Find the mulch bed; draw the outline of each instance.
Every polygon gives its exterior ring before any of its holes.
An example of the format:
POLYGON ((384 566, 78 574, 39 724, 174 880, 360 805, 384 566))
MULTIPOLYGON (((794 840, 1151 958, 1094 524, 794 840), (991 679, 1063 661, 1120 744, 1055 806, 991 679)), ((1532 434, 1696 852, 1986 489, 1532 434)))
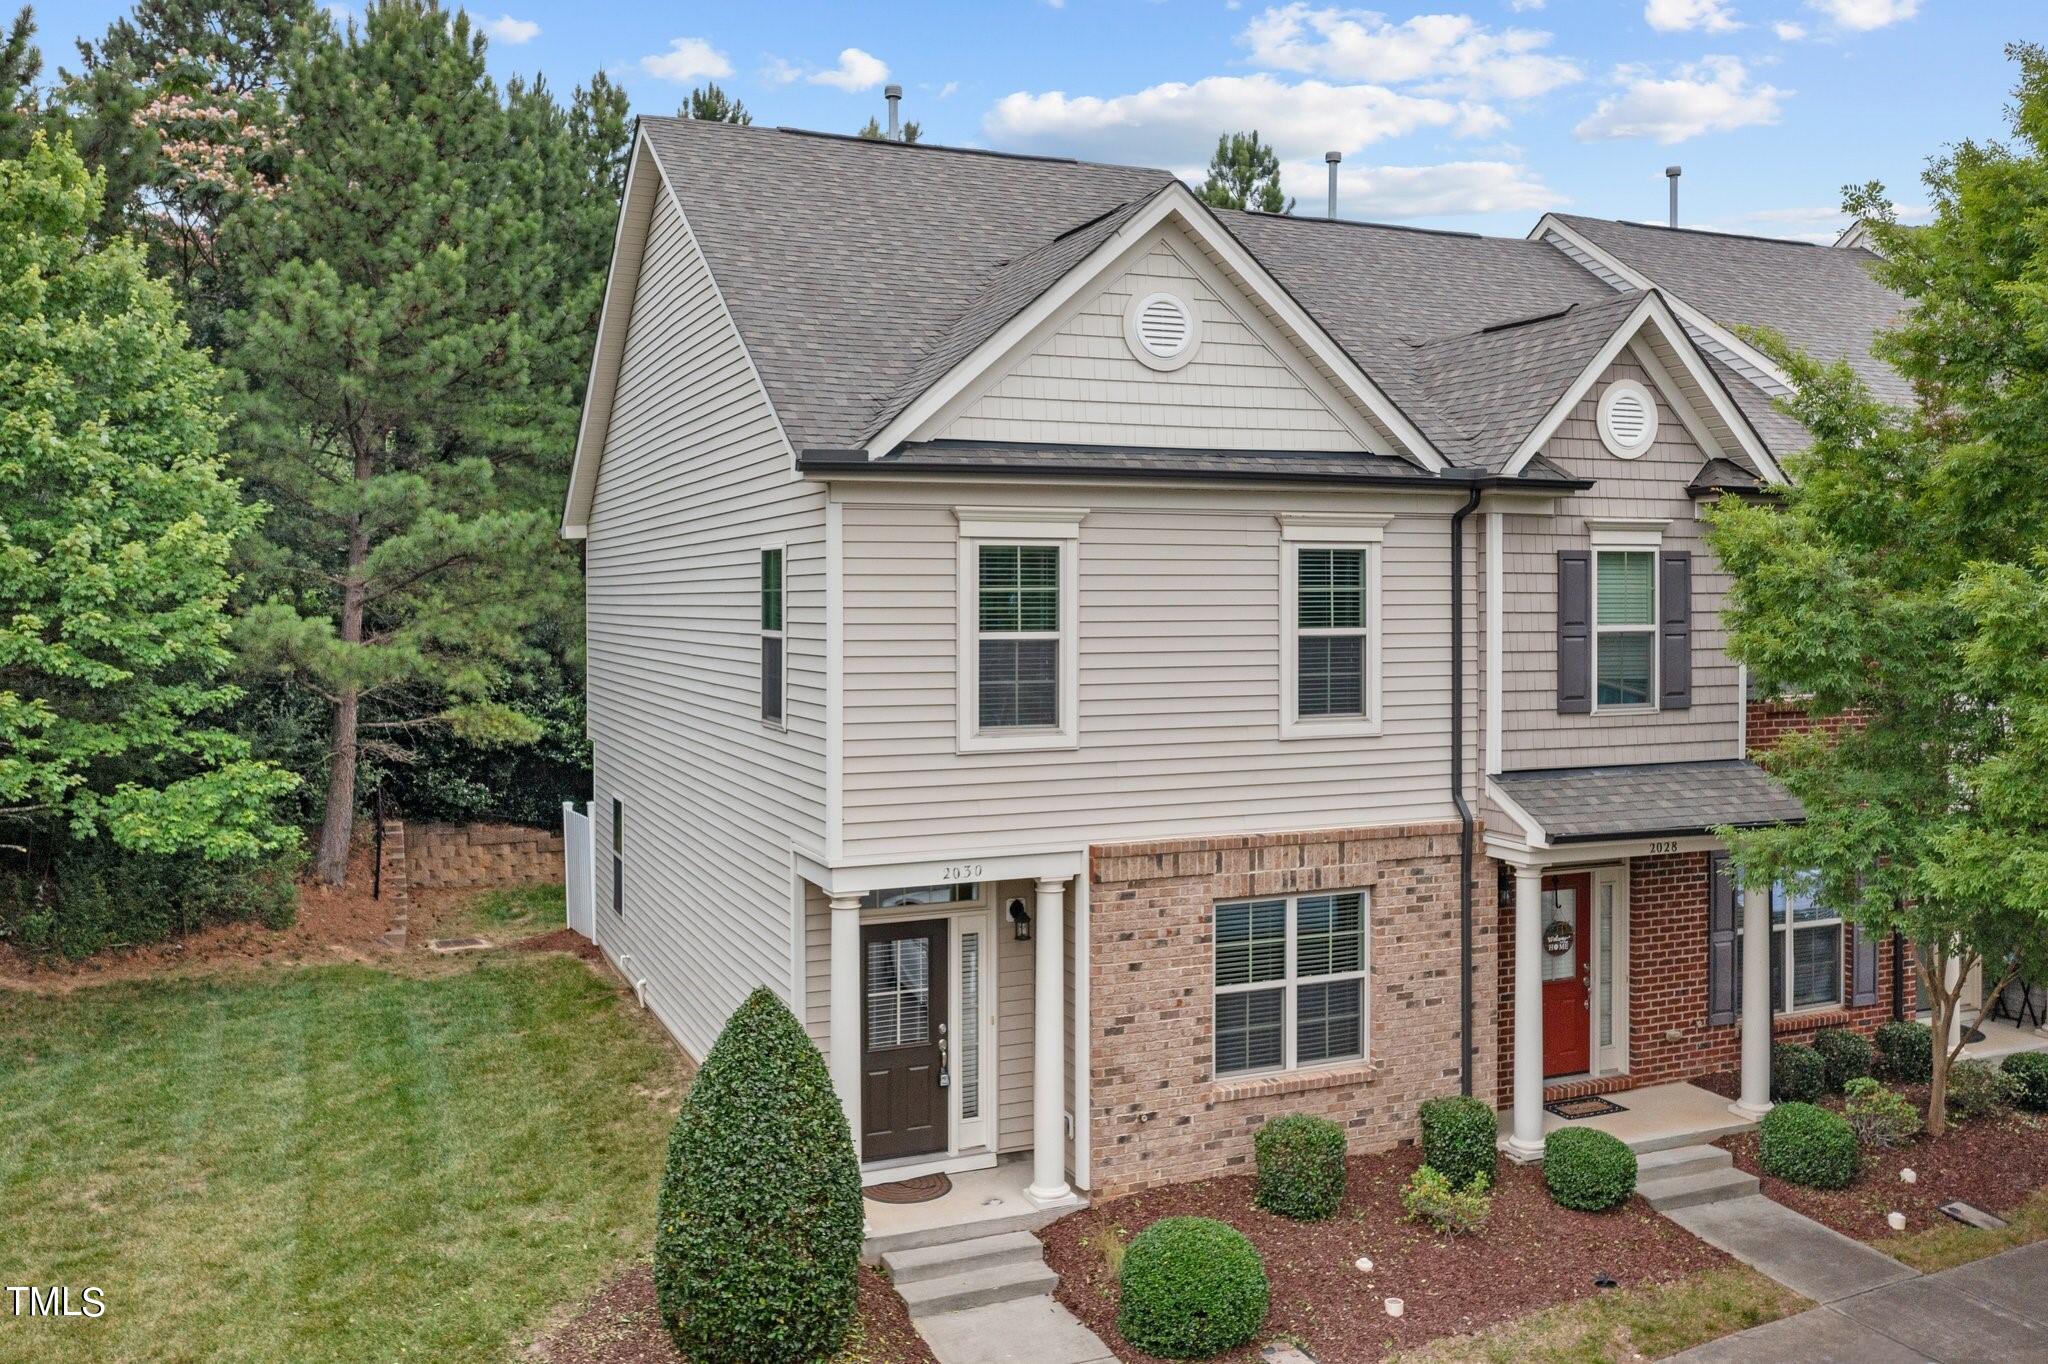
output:
MULTIPOLYGON (((2048 1116, 2009 1112, 1961 1123, 1953 1121, 1938 1140, 1923 1135, 1896 1151, 1865 1151, 1864 1168, 1846 1190, 1820 1190, 1788 1183, 1762 1172, 1756 1132, 1724 1138, 1718 1144, 1729 1150, 1740 1169, 1759 1175, 1765 1195, 1856 1239, 1880 1243, 1892 1235, 1885 1216, 1893 1210, 1905 1214, 1909 1233, 1952 1224, 1937 1205, 1959 1199, 2000 1215, 2009 1215, 2038 1190, 2048 1187, 2048 1116), (1913 1168, 1918 1180, 1909 1185, 1898 1178, 1900 1169, 1913 1168)), ((1924 1113, 1926 1086, 1902 1084, 1897 1090, 1924 1113)), ((1828 1099, 1824 1106, 1839 1109, 1840 1099, 1828 1099)))
POLYGON ((1271 1286, 1271 1312, 1254 1344, 1220 1358, 1253 1360, 1259 1342, 1295 1336, 1324 1364, 1373 1361, 1440 1337, 1468 1333, 1539 1309, 1601 1292, 1593 1280, 1603 1273, 1624 1287, 1668 1282, 1733 1262, 1633 1199, 1621 1209, 1598 1215, 1567 1211, 1551 1202, 1538 1169, 1502 1161, 1491 1221, 1477 1234, 1447 1238, 1404 1220, 1399 1191, 1421 1162, 1419 1150, 1410 1147, 1350 1160, 1345 1207, 1329 1222, 1301 1223, 1261 1212, 1252 1205, 1253 1178, 1247 1174, 1169 1186, 1082 1210, 1042 1230, 1048 1263, 1062 1276, 1057 1297, 1126 1361, 1149 1364, 1153 1357, 1130 1348, 1116 1332, 1117 1286, 1099 1247, 1119 1231, 1127 1239, 1164 1216, 1194 1215, 1218 1218, 1242 1230, 1261 1251, 1271 1286), (1387 1317, 1384 1299, 1403 1298, 1404 1317, 1387 1317), (1376 1262, 1370 1274, 1353 1267, 1362 1254, 1376 1262))
POLYGON ((559 951, 569 953, 586 961, 602 961, 602 952, 595 943, 570 929, 563 928, 512 943, 515 950, 527 952, 559 951))
MULTIPOLYGON (((659 1317, 650 1263, 642 1261, 623 1272, 577 1309, 575 1315, 536 1342, 525 1357, 541 1364, 682 1364, 682 1358, 659 1317)), ((912 1326, 903 1302, 880 1271, 862 1266, 859 1285, 860 1340, 849 1348, 838 1364, 937 1364, 925 1343, 912 1326)))

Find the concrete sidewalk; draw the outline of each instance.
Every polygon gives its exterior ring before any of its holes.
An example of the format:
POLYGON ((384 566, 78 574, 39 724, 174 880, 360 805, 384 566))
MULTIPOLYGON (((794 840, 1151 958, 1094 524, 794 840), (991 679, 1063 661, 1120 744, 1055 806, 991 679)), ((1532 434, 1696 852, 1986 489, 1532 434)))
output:
POLYGON ((941 1364, 1117 1364, 1108 1347, 1050 1296, 1035 1296, 924 1317, 913 1323, 941 1364))
POLYGON ((1896 1281, 1846 1296, 1812 1310, 1709 1343, 1673 1357, 1673 1364, 1922 1364, 1975 1364, 1979 1361, 2048 1360, 2048 1242, 2039 1242, 1957 1268, 1896 1281))
POLYGON ((1694 1235, 1817 1303, 1825 1304, 1919 1276, 1916 1271, 1867 1246, 1757 1193, 1742 1198, 1667 1210, 1664 1215, 1694 1235))

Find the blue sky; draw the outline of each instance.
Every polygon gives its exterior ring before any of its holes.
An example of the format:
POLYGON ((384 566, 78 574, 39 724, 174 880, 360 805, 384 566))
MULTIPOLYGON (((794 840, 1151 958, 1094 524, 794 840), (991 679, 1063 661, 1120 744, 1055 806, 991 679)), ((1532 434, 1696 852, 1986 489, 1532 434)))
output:
MULTIPOLYGON (((1450 0, 1435 4, 1267 4, 1257 0, 1023 0, 987 5, 835 4, 608 5, 551 0, 494 0, 473 12, 494 34, 490 63, 499 76, 539 70, 563 93, 601 66, 628 88, 637 112, 671 113, 691 84, 714 78, 746 102, 758 122, 851 132, 882 106, 886 80, 905 85, 905 117, 922 122, 929 141, 1171 167, 1196 177, 1219 131, 1256 126, 1277 146, 1304 211, 1322 211, 1326 149, 1344 152, 1341 215, 1519 235, 1547 208, 1662 221, 1667 163, 1684 165, 1682 220, 1691 226, 1826 239, 1842 222, 1835 208, 1843 182, 1882 179, 1908 214, 1923 201, 1917 175, 1927 156, 1959 138, 2000 136, 2011 75, 2001 49, 2012 39, 2048 40, 2048 5, 2039 0, 1450 0)), ((105 2, 39 5, 40 38, 53 66, 126 7, 105 2)))

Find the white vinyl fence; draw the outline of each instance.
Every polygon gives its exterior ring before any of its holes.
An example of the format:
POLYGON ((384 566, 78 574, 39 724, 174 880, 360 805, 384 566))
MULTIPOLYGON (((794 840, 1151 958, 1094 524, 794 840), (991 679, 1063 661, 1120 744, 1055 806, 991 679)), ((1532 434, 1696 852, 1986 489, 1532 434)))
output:
POLYGON ((563 802, 564 851, 564 868, 568 927, 586 938, 594 938, 593 828, 590 815, 578 810, 574 802, 563 802))

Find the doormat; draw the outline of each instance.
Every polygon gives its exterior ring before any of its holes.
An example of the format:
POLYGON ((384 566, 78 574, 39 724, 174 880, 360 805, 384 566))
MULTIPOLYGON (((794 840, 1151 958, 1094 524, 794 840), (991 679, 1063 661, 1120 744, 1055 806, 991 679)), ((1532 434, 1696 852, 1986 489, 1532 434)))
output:
POLYGON ((952 1187, 949 1177, 943 1172, 885 1184, 870 1186, 863 1190, 863 1197, 876 1202, 896 1205, 915 1204, 934 1200, 948 1193, 952 1187))
POLYGON ((1544 1104, 1545 1110, 1554 1115, 1567 1120, 1586 1119, 1610 1115, 1627 1111, 1626 1107, 1596 1095, 1555 1101, 1544 1104))

